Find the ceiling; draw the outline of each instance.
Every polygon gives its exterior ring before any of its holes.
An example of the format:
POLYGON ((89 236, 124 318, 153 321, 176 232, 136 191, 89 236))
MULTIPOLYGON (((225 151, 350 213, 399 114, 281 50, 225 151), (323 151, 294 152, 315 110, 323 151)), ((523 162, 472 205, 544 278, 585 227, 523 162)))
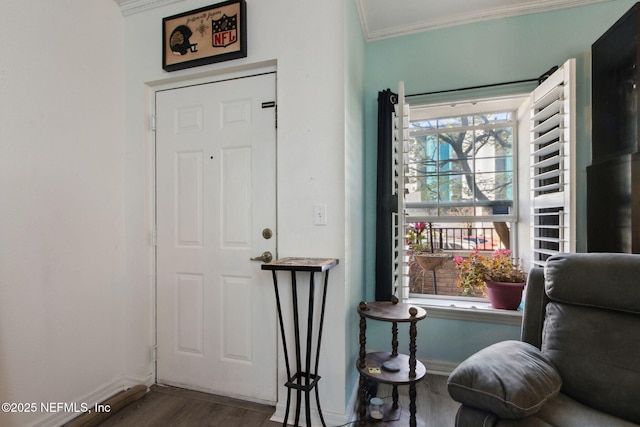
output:
MULTIPOLYGON (((451 26, 486 20, 495 19, 572 7, 583 6, 590 4, 616 0, 355 0, 358 10, 365 39, 369 41, 394 37, 451 26)), ((114 0, 120 7, 125 16, 185 0, 114 0)))
POLYGON ((364 34, 367 41, 389 38, 429 30, 473 22, 519 15, 542 12, 564 8, 574 7, 612 0, 356 0, 364 34))

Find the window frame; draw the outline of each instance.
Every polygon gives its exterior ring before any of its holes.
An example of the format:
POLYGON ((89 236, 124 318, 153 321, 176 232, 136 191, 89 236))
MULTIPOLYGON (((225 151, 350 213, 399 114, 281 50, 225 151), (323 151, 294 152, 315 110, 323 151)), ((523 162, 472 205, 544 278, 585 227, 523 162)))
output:
MULTIPOLYGON (((555 80, 564 87, 563 104, 563 129, 567 146, 566 194, 564 204, 572 210, 566 217, 568 225, 567 239, 563 243, 562 251, 575 252, 575 140, 576 116, 575 59, 569 59, 543 82, 535 88, 528 88, 520 92, 503 90, 495 92, 505 94, 504 98, 508 98, 510 92, 523 99, 522 108, 518 110, 518 122, 526 125, 518 132, 518 136, 529 135, 517 144, 522 150, 523 157, 515 156, 513 169, 521 174, 522 182, 513 188, 521 192, 519 196, 514 196, 514 207, 518 221, 512 229, 511 237, 514 250, 528 251, 531 247, 536 225, 531 210, 535 203, 530 200, 532 174, 531 167, 534 155, 533 148, 535 121, 535 110, 534 106, 536 94, 541 92, 555 80), (516 236, 521 236, 521 242, 513 242, 516 236)), ((394 147, 391 153, 395 160, 392 195, 397 198, 398 212, 393 214, 395 225, 391 231, 395 236, 394 255, 394 281, 395 293, 401 300, 428 308, 431 317, 484 322, 495 324, 520 324, 523 311, 516 311, 494 309, 482 300, 461 305, 458 298, 433 296, 416 298, 409 294, 407 253, 404 246, 405 236, 404 199, 399 184, 404 178, 405 167, 403 154, 407 148, 405 140, 408 136, 409 106, 405 101, 404 90, 404 83, 400 81, 395 116, 394 147)), ((520 258, 526 271, 538 264, 524 252, 520 258)), ((460 101, 454 100, 447 100, 439 96, 444 107, 460 101)))
MULTIPOLYGON (((480 223, 506 222, 511 229, 509 247, 515 247, 518 229, 517 222, 519 214, 518 204, 519 196, 519 181, 518 174, 521 169, 519 151, 519 133, 520 121, 528 119, 517 114, 520 107, 529 101, 530 93, 517 93, 501 96, 472 98, 463 102, 458 101, 454 107, 449 103, 427 103, 409 106, 410 122, 424 120, 433 120, 494 113, 510 113, 511 119, 507 122, 497 123, 489 125, 469 126, 453 128, 453 132, 472 129, 510 127, 512 132, 512 142, 510 159, 511 187, 510 210, 509 214, 497 215, 450 216, 407 213, 404 218, 405 224, 420 222, 429 222, 442 224, 471 222, 480 223), (418 120, 414 119, 413 112, 420 111, 418 120)), ((491 307, 486 298, 473 298, 469 297, 414 293, 408 288, 409 272, 407 267, 405 279, 408 298, 413 302, 425 306, 436 313, 451 310, 462 313, 474 312, 484 314, 471 316, 475 320, 486 319, 485 313, 494 313, 498 311, 491 307)), ((408 211, 414 211, 423 207, 432 207, 440 203, 410 202, 404 201, 404 208, 408 211)), ((472 250, 458 249, 445 251, 449 253, 464 256, 469 254, 472 250)), ((473 209, 485 203, 474 198, 470 203, 464 203, 465 207, 473 205, 473 209)), ((405 262, 408 266, 409 257, 405 249, 405 262)), ((436 129, 430 132, 436 135, 442 131, 436 129)), ((467 160, 475 163, 476 159, 475 155, 467 160)), ((515 320, 507 318, 508 324, 514 324, 515 320)), ((414 134, 409 131, 409 138, 414 134)))
MULTIPOLYGON (((508 222, 515 226, 518 216, 518 176, 519 162, 518 147, 519 129, 518 109, 529 97, 531 93, 518 93, 503 96, 471 98, 463 101, 456 101, 453 105, 449 102, 424 103, 409 106, 410 122, 426 120, 436 120, 456 117, 495 113, 508 112, 513 113, 513 119, 508 123, 512 123, 512 134, 512 182, 511 213, 504 215, 480 215, 458 216, 436 215, 418 215, 408 214, 405 219, 405 223, 424 222, 451 223, 468 222, 508 222), (419 118, 414 118, 414 111, 420 111, 419 118)), ((418 209, 426 207, 437 207, 441 203, 405 202, 403 206, 407 209, 418 209)), ((497 128, 504 123, 490 125, 468 126, 459 129, 470 130, 484 128, 497 128)), ((480 202, 471 200, 473 207, 491 203, 480 202)), ((454 204, 450 206, 471 206, 471 204, 454 204)), ((469 160, 476 162, 476 156, 469 160)), ((436 134, 441 132, 431 131, 436 134)))

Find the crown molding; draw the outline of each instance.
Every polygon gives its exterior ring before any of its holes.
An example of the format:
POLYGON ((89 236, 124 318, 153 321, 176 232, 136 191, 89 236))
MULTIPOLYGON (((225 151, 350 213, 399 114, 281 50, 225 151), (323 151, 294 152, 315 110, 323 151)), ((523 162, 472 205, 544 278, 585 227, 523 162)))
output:
POLYGON ((453 16, 419 21, 411 24, 394 26, 372 30, 366 16, 367 0, 356 0, 362 28, 366 41, 372 41, 396 37, 470 23, 530 14, 539 13, 605 2, 614 0, 534 0, 523 2, 516 6, 479 10, 453 16))
POLYGON ((121 10, 122 16, 127 16, 153 9, 161 7, 167 5, 184 1, 185 0, 114 0, 119 6, 121 10))

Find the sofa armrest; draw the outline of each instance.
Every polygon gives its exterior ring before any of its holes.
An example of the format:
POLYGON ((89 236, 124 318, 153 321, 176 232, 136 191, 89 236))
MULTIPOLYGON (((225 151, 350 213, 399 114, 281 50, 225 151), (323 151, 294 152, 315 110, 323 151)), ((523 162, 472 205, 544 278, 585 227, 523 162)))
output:
POLYGON ((521 332, 521 340, 530 344, 541 349, 542 339, 542 332, 547 304, 549 299, 545 291, 545 281, 543 268, 537 267, 533 267, 530 271, 528 276, 525 297, 522 327, 521 332))
POLYGON ((495 427, 500 419, 494 414, 488 411, 483 410, 468 406, 461 405, 456 413, 455 426, 458 427, 475 427, 479 426, 486 427, 495 427))

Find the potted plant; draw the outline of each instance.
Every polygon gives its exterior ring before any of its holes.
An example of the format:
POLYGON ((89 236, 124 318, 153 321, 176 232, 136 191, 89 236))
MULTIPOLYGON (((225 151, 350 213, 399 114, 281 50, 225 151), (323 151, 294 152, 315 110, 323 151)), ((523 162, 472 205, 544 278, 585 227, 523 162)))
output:
POLYGON ((432 252, 432 247, 430 243, 431 238, 427 238, 427 223, 421 222, 417 222, 407 227, 406 239, 409 249, 412 254, 428 253, 432 252))
POLYGON ((431 223, 418 222, 413 225, 408 227, 407 232, 407 241, 410 252, 420 267, 426 270, 434 271, 443 265, 446 260, 450 259, 450 255, 444 253, 440 250, 435 250, 433 243, 432 227, 431 223))
POLYGON ((526 276, 519 263, 511 257, 511 250, 499 249, 489 255, 484 255, 475 249, 466 259, 459 256, 454 257, 456 268, 461 271, 457 283, 462 289, 462 296, 474 296, 477 290, 481 290, 488 298, 494 308, 516 310, 519 306, 522 298, 522 294, 525 284, 526 276))

